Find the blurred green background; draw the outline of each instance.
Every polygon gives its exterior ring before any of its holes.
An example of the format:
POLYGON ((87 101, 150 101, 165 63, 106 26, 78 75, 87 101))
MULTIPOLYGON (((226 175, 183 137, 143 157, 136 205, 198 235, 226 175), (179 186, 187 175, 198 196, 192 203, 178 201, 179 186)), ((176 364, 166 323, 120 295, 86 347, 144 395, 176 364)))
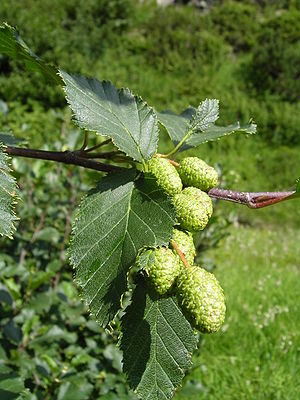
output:
MULTIPOLYGON (((240 120, 243 124, 252 116, 258 125, 258 135, 249 137, 237 136, 206 144, 187 153, 199 156, 220 170, 222 186, 238 190, 260 191, 289 189, 300 175, 300 4, 298 0, 198 1, 183 1, 163 8, 152 1, 112 0, 1 0, 0 19, 16 27, 30 48, 44 59, 70 72, 111 80, 118 87, 129 87, 158 110, 170 109, 179 113, 189 105, 196 106, 207 97, 220 99, 220 123, 227 124, 240 120)), ((75 207, 79 204, 80 198, 99 178, 99 174, 48 162, 13 159, 13 166, 21 189, 18 207, 19 222, 15 241, 0 239, 0 399, 134 399, 121 372, 121 353, 116 349, 118 320, 113 325, 114 333, 103 331, 89 316, 72 279, 72 272, 67 260, 67 246, 75 207)), ((226 323, 220 333, 210 336, 201 335, 193 366, 175 399, 187 399, 298 399, 300 391, 300 321, 299 317, 300 203, 296 200, 256 211, 234 204, 217 203, 215 217, 210 226, 199 238, 200 262, 215 272, 226 293, 228 310, 226 323)), ((83 134, 74 126, 61 89, 46 86, 41 77, 25 71, 23 66, 0 55, 0 132, 12 131, 17 137, 26 139, 31 147, 61 150, 80 146, 83 134)), ((160 144, 163 151, 169 144, 166 138, 160 144)))

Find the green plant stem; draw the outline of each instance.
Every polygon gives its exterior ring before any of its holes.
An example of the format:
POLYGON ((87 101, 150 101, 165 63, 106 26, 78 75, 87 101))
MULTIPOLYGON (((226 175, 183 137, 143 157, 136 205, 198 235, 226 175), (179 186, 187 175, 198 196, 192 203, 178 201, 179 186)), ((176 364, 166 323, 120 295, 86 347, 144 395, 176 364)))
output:
POLYGON ((88 133, 86 130, 84 133, 84 141, 82 146, 80 150, 83 151, 86 149, 88 142, 88 133))
POLYGON ((184 143, 189 137, 192 133, 192 129, 190 129, 185 135, 182 139, 168 154, 164 155, 164 157, 169 158, 171 156, 172 156, 177 153, 177 152, 184 143))

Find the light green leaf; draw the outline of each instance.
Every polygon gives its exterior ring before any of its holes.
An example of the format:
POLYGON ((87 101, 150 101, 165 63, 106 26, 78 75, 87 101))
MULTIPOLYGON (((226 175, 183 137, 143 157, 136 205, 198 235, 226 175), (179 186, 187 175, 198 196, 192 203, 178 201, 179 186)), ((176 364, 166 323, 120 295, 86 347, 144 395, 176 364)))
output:
POLYGON ((189 130, 192 130, 194 135, 200 132, 202 132, 209 128, 219 117, 219 101, 215 99, 206 99, 200 103, 198 107, 195 115, 191 118, 190 123, 189 130))
POLYGON ((140 98, 133 95, 129 89, 125 89, 117 90, 111 82, 70 75, 63 71, 60 72, 65 84, 66 97, 75 115, 77 123, 81 127, 110 137, 118 148, 137 161, 144 163, 152 157, 156 150, 158 141, 158 126, 157 117, 153 110, 140 98))
POLYGON ((138 251, 142 246, 152 246, 167 245, 172 235, 172 231, 175 220, 175 212, 171 203, 157 187, 154 179, 146 178, 135 181, 135 170, 129 170, 123 173, 111 174, 101 180, 97 188, 93 191, 83 200, 74 226, 70 254, 71 262, 76 270, 76 279, 82 289, 82 295, 91 312, 102 325, 106 326, 120 308, 120 298, 127 288, 127 274, 131 265, 133 264, 138 251))
POLYGON ((6 398, 9 399, 13 399, 17 397, 18 396, 13 396, 13 394, 18 394, 24 390, 24 386, 23 379, 15 374, 14 373, 10 373, 8 374, 0 374, 0 396, 1 400, 6 398))
POLYGON ((187 369, 191 366, 191 355, 197 346, 197 342, 193 330, 187 321, 178 305, 175 297, 162 297, 151 292, 142 278, 140 278, 132 298, 132 303, 126 310, 122 320, 122 334, 120 342, 120 346, 123 351, 123 369, 129 380, 131 386, 141 399, 155 400, 170 399, 181 382, 187 369))
POLYGON ((11 238, 13 233, 15 229, 15 222, 17 218, 14 211, 14 205, 16 200, 17 192, 17 185, 15 179, 10 175, 9 158, 3 151, 3 146, 4 145, 0 144, 0 236, 6 236, 11 238))
POLYGON ((197 110, 192 107, 187 108, 180 116, 168 111, 161 113, 157 113, 160 122, 166 129, 174 145, 178 147, 176 151, 182 151, 194 147, 196 147, 205 142, 217 140, 222 137, 230 135, 238 132, 252 134, 256 132, 256 126, 251 120, 247 125, 242 125, 238 122, 234 124, 224 127, 215 125, 214 123, 218 116, 218 101, 207 99, 200 104, 197 110))
MULTIPOLYGON (((93 389, 93 385, 84 377, 79 376, 77 375, 79 379, 70 379, 70 382, 66 379, 60 384, 58 391, 57 400, 81 400, 92 399, 91 394, 93 389)), ((73 378, 71 374, 71 378, 73 378)))
POLYGON ((23 62, 28 70, 38 72, 42 74, 49 83, 62 85, 62 81, 59 75, 57 75, 57 70, 55 67, 45 63, 37 56, 31 51, 21 38, 16 30, 12 27, 5 23, 0 26, 0 54, 3 54, 20 61, 23 62))

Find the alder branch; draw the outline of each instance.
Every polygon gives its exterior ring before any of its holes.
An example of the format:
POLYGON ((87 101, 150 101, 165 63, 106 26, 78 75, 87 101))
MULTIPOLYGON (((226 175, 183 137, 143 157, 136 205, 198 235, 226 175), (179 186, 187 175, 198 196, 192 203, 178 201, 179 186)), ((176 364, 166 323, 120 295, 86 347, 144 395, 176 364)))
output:
POLYGON ((282 201, 287 200, 296 192, 294 191, 278 192, 239 192, 226 189, 212 188, 208 193, 209 196, 216 199, 224 200, 246 205, 250 208, 256 209, 265 207, 282 201))
MULTIPOLYGON (((125 171, 125 168, 121 167, 102 163, 89 158, 91 155, 86 155, 87 150, 63 151, 49 151, 26 148, 22 148, 10 146, 6 146, 3 151, 12 156, 19 156, 28 158, 49 160, 67 164, 75 165, 94 170, 105 172, 125 171)), ((209 196, 213 198, 237 203, 249 206, 247 207, 255 209, 265 207, 291 198, 295 191, 277 192, 241 192, 225 189, 213 188, 208 193, 209 196)), ((111 151, 105 154, 111 156, 111 151)), ((131 162, 128 159, 127 162, 131 162)))
POLYGON ((111 172, 124 170, 124 168, 117 166, 106 164, 89 159, 80 155, 80 151, 49 151, 26 148, 13 147, 11 146, 7 146, 3 149, 6 153, 12 156, 17 156, 36 159, 40 159, 54 161, 62 163, 80 166, 86 168, 104 172, 111 172))

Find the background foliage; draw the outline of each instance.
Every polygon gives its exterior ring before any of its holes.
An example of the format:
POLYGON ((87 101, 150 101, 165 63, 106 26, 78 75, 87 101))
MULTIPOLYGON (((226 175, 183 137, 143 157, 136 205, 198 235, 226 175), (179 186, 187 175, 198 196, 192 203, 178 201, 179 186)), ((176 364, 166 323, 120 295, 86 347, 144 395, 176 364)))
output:
MULTIPOLYGON (((21 35, 35 52, 46 60, 58 64, 67 71, 110 80, 118 86, 128 86, 160 111, 168 108, 180 113, 189 104, 195 106, 206 97, 219 98, 221 105, 221 122, 225 125, 237 119, 246 123, 251 115, 258 124, 258 136, 250 138, 230 138, 216 144, 204 144, 196 154, 218 167, 222 173, 222 185, 242 190, 270 190, 283 189, 292 184, 291 178, 299 175, 300 124, 299 81, 299 6, 297 1, 218 1, 204 12, 191 5, 179 5, 162 8, 151 2, 94 0, 65 2, 48 0, 19 2, 4 0, 0 6, 0 19, 18 27, 21 35)), ((135 398, 128 390, 121 369, 121 355, 115 346, 117 335, 105 332, 89 317, 72 282, 72 272, 67 262, 66 247, 73 217, 72 212, 80 197, 98 179, 99 174, 45 162, 14 159, 13 164, 20 187, 21 201, 17 209, 20 220, 15 241, 1 239, 0 270, 0 345, 0 398, 16 398, 25 387, 29 399, 135 398), (14 387, 17 394, 13 397, 4 390, 14 387)), ((228 322, 223 333, 201 339, 199 356, 195 356, 195 366, 178 398, 240 398, 296 398, 299 388, 299 351, 297 347, 299 324, 295 317, 299 312, 293 296, 300 288, 295 278, 299 273, 298 229, 300 220, 300 210, 292 202, 257 212, 221 203, 209 229, 198 238, 200 262, 212 269, 217 262, 216 273, 229 297, 228 322), (246 268, 253 272, 253 278, 245 285, 246 268), (228 231, 232 237, 221 240, 228 231), (218 243, 220 249, 212 251, 218 243), (239 294, 243 287, 244 298, 239 294)), ((61 91, 44 84, 37 75, 25 71, 18 63, 0 56, 0 131, 12 130, 16 136, 26 137, 32 147, 55 149, 75 148, 81 144, 81 134, 73 125, 61 91)), ((159 143, 162 151, 168 147, 167 139, 159 143)), ((119 323, 117 319, 114 328, 117 332, 119 323)))

